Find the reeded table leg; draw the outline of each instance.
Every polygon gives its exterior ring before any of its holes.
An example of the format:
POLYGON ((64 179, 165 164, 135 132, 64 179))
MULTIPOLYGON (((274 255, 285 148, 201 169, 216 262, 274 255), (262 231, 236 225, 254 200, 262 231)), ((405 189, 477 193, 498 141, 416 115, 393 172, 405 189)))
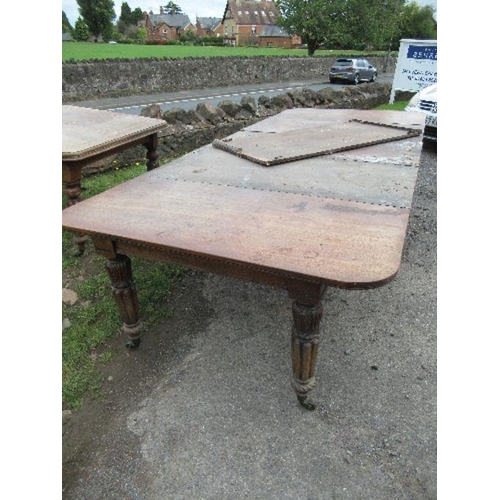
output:
POLYGON ((130 258, 124 255, 119 254, 113 258, 109 258, 106 263, 106 269, 111 280, 113 296, 117 305, 121 319, 123 320, 122 330, 128 337, 128 341, 126 347, 132 349, 140 346, 140 335, 142 328, 142 322, 139 317, 139 313, 137 293, 132 274, 132 268, 130 258))
POLYGON ((307 400, 308 394, 316 385, 316 380, 315 376, 316 368, 316 363, 319 345, 319 328, 323 309, 321 301, 325 290, 324 286, 318 285, 313 291, 314 293, 300 297, 300 294, 290 294, 294 300, 292 309, 293 317, 293 325, 291 339, 292 366, 293 374, 292 385, 299 401, 302 406, 309 410, 314 410, 316 406, 307 400))

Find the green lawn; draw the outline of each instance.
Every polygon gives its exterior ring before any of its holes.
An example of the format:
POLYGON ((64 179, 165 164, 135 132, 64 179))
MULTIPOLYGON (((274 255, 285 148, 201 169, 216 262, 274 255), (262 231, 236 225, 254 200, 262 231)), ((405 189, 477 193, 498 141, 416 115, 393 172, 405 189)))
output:
MULTIPOLYGON (((307 57, 307 49, 254 48, 250 47, 227 47, 205 46, 171 45, 142 45, 75 42, 64 42, 62 46, 62 60, 116 59, 155 58, 184 58, 197 57, 264 56, 276 56, 307 57)), ((327 56, 336 57, 340 55, 368 55, 359 51, 343 51, 321 50, 316 52, 314 56, 327 56)), ((385 55, 382 53, 378 54, 373 52, 369 55, 385 55)))

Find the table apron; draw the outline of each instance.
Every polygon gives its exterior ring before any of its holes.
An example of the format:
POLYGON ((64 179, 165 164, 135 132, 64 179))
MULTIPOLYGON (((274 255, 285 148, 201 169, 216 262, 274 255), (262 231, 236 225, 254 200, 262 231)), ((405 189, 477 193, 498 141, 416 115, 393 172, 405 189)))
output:
POLYGON ((287 289, 291 298, 305 300, 309 298, 316 299, 318 290, 332 284, 325 281, 259 267, 248 264, 231 261, 210 256, 198 255, 180 250, 164 248, 158 248, 152 245, 124 240, 108 238, 92 235, 93 242, 97 253, 105 258, 112 259, 120 255, 132 256, 155 261, 161 261, 194 269, 236 278, 269 286, 274 288, 287 289))

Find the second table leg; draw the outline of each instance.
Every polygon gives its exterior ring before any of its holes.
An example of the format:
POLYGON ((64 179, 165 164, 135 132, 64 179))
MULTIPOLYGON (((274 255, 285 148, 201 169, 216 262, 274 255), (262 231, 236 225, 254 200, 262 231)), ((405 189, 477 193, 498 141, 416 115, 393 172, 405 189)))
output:
POLYGON ((292 368, 293 372, 292 385, 299 401, 302 406, 309 410, 314 410, 316 406, 307 400, 308 395, 312 389, 316 386, 316 363, 319 346, 319 329, 323 311, 322 302, 322 297, 326 287, 318 285, 315 295, 302 297, 295 295, 292 308, 293 322, 291 341, 292 368))
POLYGON ((157 152, 158 142, 158 138, 157 134, 154 134, 149 142, 145 144, 147 151, 146 158, 147 156, 147 171, 150 171, 156 168, 158 168, 159 164, 158 157, 159 159, 159 153, 157 152))
MULTIPOLYGON (((82 190, 81 185, 81 167, 73 167, 65 165, 63 161, 63 181, 66 197, 66 208, 74 205, 80 201, 80 195, 82 190)), ((74 234, 74 241, 78 249, 77 254, 79 256, 83 255, 85 249, 85 245, 88 239, 88 236, 83 234, 74 234)))

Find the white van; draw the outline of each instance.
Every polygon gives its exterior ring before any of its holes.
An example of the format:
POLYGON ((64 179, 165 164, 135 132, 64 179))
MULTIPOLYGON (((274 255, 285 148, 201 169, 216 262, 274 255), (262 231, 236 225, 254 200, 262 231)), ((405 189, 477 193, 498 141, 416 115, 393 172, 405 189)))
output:
POLYGON ((424 142, 427 141, 432 141, 437 143, 437 83, 423 89, 412 97, 405 109, 407 111, 417 111, 426 113, 425 123, 423 137, 424 142))

